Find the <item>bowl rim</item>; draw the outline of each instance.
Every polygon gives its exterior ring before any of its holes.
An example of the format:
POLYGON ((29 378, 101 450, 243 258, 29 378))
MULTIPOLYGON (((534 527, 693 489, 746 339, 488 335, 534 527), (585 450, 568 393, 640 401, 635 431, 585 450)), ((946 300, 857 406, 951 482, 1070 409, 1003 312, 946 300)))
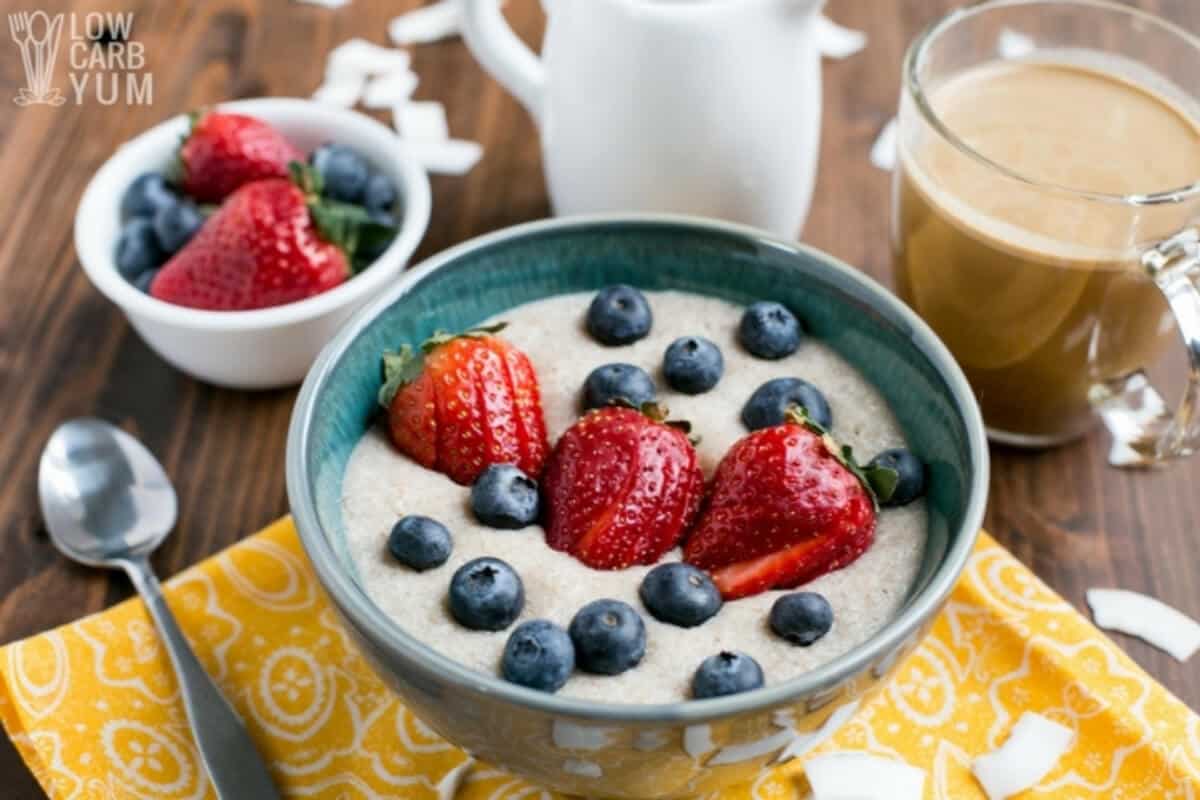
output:
POLYGON ((303 300, 274 307, 241 311, 219 311, 188 308, 158 300, 137 289, 116 271, 111 245, 106 253, 86 245, 89 221, 96 215, 108 213, 120 203, 119 195, 129 184, 112 187, 128 161, 139 158, 144 150, 161 145, 159 141, 186 131, 187 114, 177 114, 147 129, 119 146, 90 178, 77 207, 73 229, 74 248, 82 268, 95 287, 122 310, 161 324, 212 331, 261 330, 307 321, 351 304, 380 290, 402 270, 425 235, 430 221, 432 197, 428 175, 416 159, 406 153, 400 138, 382 123, 360 112, 303 98, 261 97, 217 103, 212 108, 263 117, 287 115, 315 120, 328 127, 333 138, 338 130, 353 128, 381 143, 389 136, 401 178, 399 193, 406 203, 398 232, 391 244, 369 267, 338 287, 303 300))
POLYGON ((520 224, 476 237, 431 257, 409 271, 390 290, 358 310, 324 348, 307 375, 296 402, 289 428, 286 456, 286 485, 291 509, 300 539, 319 579, 345 620, 379 648, 448 682, 533 711, 586 720, 628 723, 700 723, 722 717, 773 708, 836 686, 902 645, 942 606, 968 562, 981 529, 989 485, 989 454, 981 413, 964 374, 943 343, 916 313, 871 277, 820 250, 743 225, 693 216, 655 213, 615 213, 563 217, 520 224), (750 239, 759 244, 818 259, 869 292, 877 303, 910 325, 914 342, 946 382, 965 424, 972 475, 966 510, 957 537, 946 553, 944 563, 906 609, 867 641, 818 668, 778 684, 727 697, 648 704, 608 703, 545 693, 513 684, 466 667, 413 637, 384 613, 339 565, 339 559, 316 514, 313 491, 306 478, 305 454, 308 449, 316 398, 344 351, 378 315, 430 274, 466 255, 515 238, 545 233, 630 224, 635 225, 680 227, 750 239))

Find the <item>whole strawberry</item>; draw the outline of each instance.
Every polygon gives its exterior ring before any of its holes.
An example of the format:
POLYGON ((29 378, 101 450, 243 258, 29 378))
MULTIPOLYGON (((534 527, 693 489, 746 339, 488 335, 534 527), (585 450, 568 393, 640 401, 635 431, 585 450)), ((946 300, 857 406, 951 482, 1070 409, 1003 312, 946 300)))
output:
POLYGON ((536 374, 526 355, 511 343, 492 335, 502 329, 503 324, 458 335, 439 333, 424 344, 420 354, 405 346, 399 353, 384 353, 384 382, 379 398, 387 413, 389 435, 395 447, 423 466, 442 472, 458 483, 469 486, 487 467, 496 464, 513 464, 534 479, 541 473, 548 446, 536 374))
POLYGON ((710 572, 724 599, 735 599, 768 590, 794 587, 852 563, 873 543, 876 521, 875 497, 848 451, 839 447, 828 434, 793 409, 787 423, 753 432, 735 443, 717 467, 707 507, 684 547, 685 561, 710 572))
POLYGON ((334 288, 351 276, 355 252, 365 242, 394 234, 394 229, 371 221, 363 210, 318 200, 311 172, 297 165, 295 179, 277 178, 255 181, 238 189, 208 218, 191 240, 162 267, 149 286, 151 296, 178 305, 210 310, 249 310, 295 302, 334 288))
POLYGON ((549 457, 542 480, 544 520, 547 543, 555 549, 569 553, 595 569, 616 569, 654 562, 677 545, 697 514, 703 493, 704 482, 697 455, 684 426, 664 422, 665 412, 649 403, 640 410, 614 405, 589 412, 563 434, 549 457))
POLYGON ((304 156, 276 130, 268 124, 255 118, 239 114, 212 111, 193 115, 190 131, 179 147, 175 178, 182 189, 199 202, 218 203, 244 184, 265 178, 288 177, 290 162, 304 162, 304 156))

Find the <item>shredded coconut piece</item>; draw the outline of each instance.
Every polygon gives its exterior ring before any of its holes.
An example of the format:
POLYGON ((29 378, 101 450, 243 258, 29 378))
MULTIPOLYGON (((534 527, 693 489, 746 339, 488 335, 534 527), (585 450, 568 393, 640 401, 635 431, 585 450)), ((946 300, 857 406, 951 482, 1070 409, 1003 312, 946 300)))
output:
POLYGON ((1063 755, 1071 749, 1074 737, 1072 730, 1039 714, 1025 711, 1013 727, 1008 739, 999 749, 978 758, 972 763, 972 771, 990 800, 1003 800, 1037 785, 1050 773, 1063 755))
POLYGON ((334 75, 355 75, 360 76, 386 74, 407 71, 411 62, 411 56, 407 51, 384 47, 360 38, 354 38, 344 42, 333 49, 329 54, 326 67, 326 79, 334 75))
POLYGON ((478 142, 455 139, 440 141, 405 140, 401 141, 405 152, 416 159, 427 171, 437 174, 462 175, 470 171, 482 156, 483 148, 478 142))
POLYGON ((328 81, 323 84, 313 93, 312 98, 320 102, 349 108, 355 105, 361 96, 363 87, 363 80, 360 76, 356 78, 340 78, 335 81, 328 81))
POLYGON ((393 122, 396 129, 405 139, 433 141, 442 141, 449 138, 449 129, 445 108, 441 103, 432 101, 414 102, 410 101, 393 107, 393 122))
POLYGON ((457 0, 441 0, 432 4, 421 7, 396 17, 389 23, 388 30, 390 39, 397 45, 426 44, 459 35, 461 31, 461 10, 457 0))
POLYGON ((418 84, 418 76, 406 68, 402 71, 385 74, 371 80, 367 84, 362 98, 363 105, 369 108, 389 108, 405 102, 411 97, 418 84))
POLYGON ((867 37, 863 32, 842 26, 822 14, 818 16, 815 22, 817 46, 823 56, 838 59, 844 59, 862 50, 867 45, 867 37))
POLYGON ((895 168, 897 156, 897 141, 898 135, 896 118, 892 118, 882 128, 870 151, 869 157, 872 164, 881 170, 890 171, 895 168))
POLYGON ((925 775, 924 770, 906 763, 858 751, 841 751, 815 757, 805 763, 805 773, 811 786, 814 800, 919 800, 923 798, 925 775))
POLYGON ((1154 598, 1132 591, 1113 589, 1094 588, 1087 590, 1086 595, 1096 625, 1107 630, 1114 630, 1135 636, 1157 648, 1166 652, 1181 662, 1187 661, 1200 647, 1200 623, 1172 607, 1154 598))

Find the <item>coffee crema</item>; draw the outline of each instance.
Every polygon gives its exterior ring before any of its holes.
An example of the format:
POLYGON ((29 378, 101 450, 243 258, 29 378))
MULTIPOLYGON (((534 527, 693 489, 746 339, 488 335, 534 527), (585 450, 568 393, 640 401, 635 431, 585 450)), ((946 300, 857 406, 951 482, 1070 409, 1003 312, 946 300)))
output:
POLYGON ((960 362, 980 402, 987 425, 1001 439, 1047 444, 1077 436, 1093 422, 1087 398, 1090 386, 1152 363, 1173 335, 1169 308, 1138 262, 1143 249, 1196 221, 1200 207, 1196 200, 1147 206, 1117 198, 1178 190, 1200 180, 1200 129, 1197 120, 1157 93, 1122 76, 1079 64, 1031 62, 989 62, 960 72, 927 92, 928 102, 943 126, 976 155, 971 155, 929 126, 914 126, 902 138, 895 182, 893 245, 898 293, 936 330, 960 362))

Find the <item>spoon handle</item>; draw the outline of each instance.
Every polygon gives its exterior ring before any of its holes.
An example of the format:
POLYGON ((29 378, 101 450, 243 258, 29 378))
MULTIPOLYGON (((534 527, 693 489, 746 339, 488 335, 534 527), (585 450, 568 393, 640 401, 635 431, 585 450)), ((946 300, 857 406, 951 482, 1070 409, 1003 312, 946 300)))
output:
POLYGON ((239 718, 198 660, 182 632, 162 593, 161 587, 146 559, 122 561, 122 566, 146 603, 171 660, 181 691, 187 716, 204 765, 219 800, 271 800, 279 798, 279 794, 256 747, 239 718))

